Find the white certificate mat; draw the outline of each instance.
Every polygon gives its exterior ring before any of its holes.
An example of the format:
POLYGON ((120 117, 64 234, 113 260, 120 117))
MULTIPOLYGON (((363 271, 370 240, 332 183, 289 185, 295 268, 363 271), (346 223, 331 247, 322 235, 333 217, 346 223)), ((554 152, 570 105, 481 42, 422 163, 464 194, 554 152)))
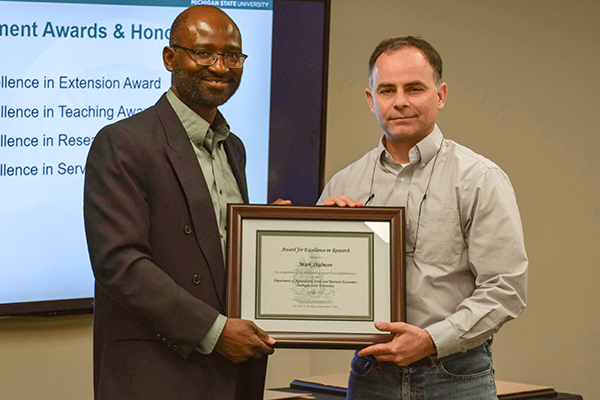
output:
POLYGON ((284 231, 267 231, 257 230, 256 289, 256 319, 305 320, 360 320, 373 321, 373 232, 284 231))

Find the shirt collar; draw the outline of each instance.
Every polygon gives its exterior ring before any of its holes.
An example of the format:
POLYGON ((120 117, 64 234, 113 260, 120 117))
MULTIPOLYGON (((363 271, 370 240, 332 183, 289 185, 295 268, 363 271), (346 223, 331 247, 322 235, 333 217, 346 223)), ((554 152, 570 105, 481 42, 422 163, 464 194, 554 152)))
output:
MULTIPOLYGON (((419 168, 423 169, 434 157, 438 152, 443 140, 443 135, 436 123, 433 131, 414 146, 409 152, 410 164, 420 163, 419 168)), ((386 151, 384 144, 384 134, 380 139, 377 154, 378 160, 384 168, 386 164, 394 163, 392 156, 386 151)))
POLYGON ((181 122, 191 141, 198 147, 203 147, 204 143, 207 139, 212 142, 212 149, 219 142, 224 141, 228 136, 230 132, 229 126, 222 114, 218 110, 211 130, 211 125, 185 104, 169 89, 166 95, 168 100, 181 122))

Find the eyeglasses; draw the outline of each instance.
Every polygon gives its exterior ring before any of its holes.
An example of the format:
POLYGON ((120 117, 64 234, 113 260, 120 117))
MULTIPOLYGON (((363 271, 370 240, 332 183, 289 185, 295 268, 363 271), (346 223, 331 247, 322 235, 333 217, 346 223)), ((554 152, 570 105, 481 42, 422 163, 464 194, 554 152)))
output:
POLYGON ((222 57, 224 65, 229 68, 233 69, 242 67, 245 61, 248 56, 244 54, 231 52, 223 53, 218 53, 214 51, 201 49, 191 49, 175 44, 171 48, 179 48, 187 51, 189 55, 197 64, 205 66, 210 66, 216 63, 218 56, 222 57))

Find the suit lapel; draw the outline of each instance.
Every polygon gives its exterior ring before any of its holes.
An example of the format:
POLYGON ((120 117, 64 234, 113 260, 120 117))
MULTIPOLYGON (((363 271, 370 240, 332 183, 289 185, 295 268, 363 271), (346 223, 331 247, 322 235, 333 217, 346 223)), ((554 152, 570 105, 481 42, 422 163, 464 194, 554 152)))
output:
POLYGON ((221 306, 225 311, 226 297, 226 274, 216 218, 209 190, 190 141, 179 119, 164 94, 159 100, 155 107, 164 129, 167 142, 165 146, 166 153, 180 182, 189 207, 192 222, 198 243, 209 267, 215 288, 218 295, 221 306))
POLYGON ((230 137, 224 141, 224 148, 228 158, 228 161, 231 167, 239 189, 245 204, 249 203, 247 186, 245 172, 245 161, 239 153, 239 151, 236 151, 232 144, 231 133, 230 137))

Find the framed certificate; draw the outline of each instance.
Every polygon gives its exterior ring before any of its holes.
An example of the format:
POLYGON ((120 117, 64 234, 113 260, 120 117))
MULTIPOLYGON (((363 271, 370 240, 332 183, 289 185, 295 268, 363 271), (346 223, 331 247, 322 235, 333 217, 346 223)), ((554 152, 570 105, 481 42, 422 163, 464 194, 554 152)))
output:
POLYGON ((406 320, 405 283, 404 208, 378 207, 348 208, 317 206, 229 205, 229 213, 227 261, 228 267, 228 313, 230 317, 251 320, 271 335, 277 342, 276 347, 329 348, 361 348, 372 344, 391 340, 391 334, 376 330, 374 321, 394 322, 406 320))

